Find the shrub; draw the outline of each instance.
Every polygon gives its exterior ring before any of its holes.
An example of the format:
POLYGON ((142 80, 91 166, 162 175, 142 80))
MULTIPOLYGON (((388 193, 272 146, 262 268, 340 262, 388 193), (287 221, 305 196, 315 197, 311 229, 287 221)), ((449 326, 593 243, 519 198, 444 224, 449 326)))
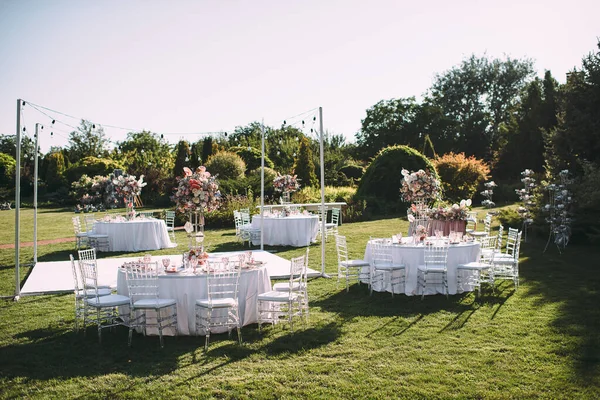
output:
POLYGON ((0 153, 0 186, 7 187, 14 186, 15 182, 14 181, 15 177, 14 177, 16 165, 16 161, 13 157, 9 155, 4 153, 0 153))
POLYGON ((218 210, 205 214, 205 225, 209 228, 226 228, 234 226, 233 211, 243 208, 248 208, 253 214, 258 203, 250 197, 242 195, 225 195, 218 210))
MULTIPOLYGON (((235 153, 242 158, 246 165, 246 174, 253 170, 261 167, 261 150, 251 147, 242 147, 238 146, 236 147, 232 147, 228 150, 235 153)), ((265 154, 265 163, 264 161, 265 168, 274 168, 274 164, 272 160, 265 154)))
POLYGON ((317 187, 318 181, 315 172, 315 167, 312 158, 312 153, 308 139, 304 135, 300 141, 300 147, 298 153, 298 157, 294 165, 295 173, 300 182, 303 187, 317 187))
POLYGON ((74 182, 79 180, 83 175, 92 176, 108 176, 116 169, 124 169, 123 165, 111 159, 106 159, 89 156, 82 159, 78 162, 74 164, 65 171, 65 174, 69 182, 74 182))
POLYGON ((600 204, 600 166, 587 162, 582 162, 583 174, 579 181, 573 188, 573 194, 575 201, 573 229, 573 241, 581 240, 596 244, 600 243, 600 209, 597 204, 600 204))
POLYGON ((377 214, 404 212, 410 205, 402 201, 400 197, 400 190, 402 178, 401 172, 402 168, 412 171, 416 171, 420 169, 429 170, 438 178, 436 170, 431 161, 415 149, 402 145, 383 148, 367 168, 358 186, 356 194, 357 200, 365 200, 367 204, 367 212, 377 214))
POLYGON ((347 178, 352 179, 355 181, 359 181, 362 177, 364 173, 364 168, 361 166, 354 164, 349 164, 341 168, 339 172, 343 173, 347 178))
MULTIPOLYGON (((261 188, 261 169, 257 168, 250 171, 247 176, 247 186, 251 189, 255 196, 260 196, 261 188)), ((265 166, 264 173, 264 192, 266 197, 273 197, 275 192, 274 193, 273 180, 277 175, 276 171, 273 169, 265 166)))
POLYGON ((442 182, 443 197, 452 202, 458 202, 462 199, 471 199, 477 193, 478 185, 486 180, 490 171, 489 166, 482 160, 478 160, 474 156, 466 157, 464 153, 456 154, 451 152, 437 158, 433 161, 442 182))
POLYGON ((223 151, 210 156, 205 164, 208 171, 213 175, 218 175, 219 180, 230 179, 239 179, 243 178, 245 174, 246 166, 242 158, 235 153, 223 151))

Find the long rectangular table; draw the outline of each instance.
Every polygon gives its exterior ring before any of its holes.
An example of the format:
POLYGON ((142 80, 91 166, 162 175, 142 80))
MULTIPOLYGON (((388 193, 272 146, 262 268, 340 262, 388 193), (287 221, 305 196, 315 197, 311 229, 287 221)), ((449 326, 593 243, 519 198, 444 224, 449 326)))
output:
MULTIPOLYGON (((261 229, 261 219, 264 238, 264 244, 272 246, 286 246, 305 247, 316 241, 316 237, 319 229, 319 219, 317 215, 296 215, 285 217, 266 217, 262 218, 260 215, 254 215, 252 221, 252 229, 261 229)), ((260 245, 260 234, 252 236, 253 245, 260 245)))
POLYGON ((176 247, 177 245, 171 242, 167 229, 165 221, 161 219, 137 219, 130 221, 96 221, 94 224, 93 232, 97 234, 104 234, 108 235, 108 251, 111 252, 121 251, 132 252, 176 247))

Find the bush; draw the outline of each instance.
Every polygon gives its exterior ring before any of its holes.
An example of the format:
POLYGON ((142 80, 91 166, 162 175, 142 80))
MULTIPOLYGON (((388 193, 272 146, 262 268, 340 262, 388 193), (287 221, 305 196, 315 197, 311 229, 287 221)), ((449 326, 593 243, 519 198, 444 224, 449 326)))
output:
POLYGON ((123 165, 111 159, 106 159, 89 156, 82 159, 78 162, 74 164, 65 171, 65 174, 69 182, 74 182, 79 180, 83 175, 92 176, 108 176, 116 169, 124 169, 123 165))
POLYGON ((412 171, 416 171, 420 169, 429 170, 437 179, 438 175, 434 166, 431 161, 415 149, 402 145, 383 148, 367 168, 357 188, 356 199, 367 201, 367 212, 375 214, 382 214, 404 212, 411 205, 401 201, 400 190, 402 178, 401 172, 402 168, 412 171))
MULTIPOLYGON (((257 168, 249 172, 247 176, 247 186, 251 189, 255 196, 260 196, 261 190, 261 169, 257 168)), ((264 172, 264 192, 266 197, 274 197, 275 191, 274 193, 273 181, 277 175, 276 171, 271 168, 265 167, 264 172)))
POLYGON ((248 208, 252 214, 256 210, 257 202, 250 197, 241 195, 227 195, 223 197, 221 205, 218 210, 205 214, 205 223, 207 228, 225 228, 234 227, 233 211, 243 208, 248 208))
MULTIPOLYGON (((245 172, 248 173, 251 171, 261 167, 261 150, 251 147, 242 147, 238 146, 236 147, 231 147, 228 151, 235 153, 242 158, 246 165, 246 169, 245 172)), ((274 168, 274 164, 272 160, 265 154, 265 163, 264 161, 265 168, 274 168)))
POLYGON ((583 175, 577 184, 573 186, 573 194, 575 202, 573 229, 573 238, 576 242, 580 240, 595 244, 600 243, 600 209, 597 204, 600 204, 600 166, 587 162, 582 162, 583 171, 583 175))
POLYGON ((244 177, 246 168, 246 165, 241 157, 235 153, 223 151, 210 156, 205 164, 207 170, 213 175, 218 175, 218 180, 233 179, 240 179, 244 177))
POLYGON ((353 164, 349 164, 341 168, 339 172, 343 173, 347 178, 352 179, 357 182, 361 179, 364 173, 365 172, 363 167, 358 165, 353 164))
POLYGON ((489 166, 482 160, 478 160, 474 156, 466 157, 464 153, 456 154, 451 152, 436 158, 433 162, 441 179, 444 198, 451 202, 458 202, 463 199, 472 199, 477 192, 478 186, 486 180, 490 171, 489 166))
POLYGON ((6 187, 8 188, 15 185, 15 176, 16 163, 15 159, 11 156, 4 153, 0 153, 0 187, 6 187))

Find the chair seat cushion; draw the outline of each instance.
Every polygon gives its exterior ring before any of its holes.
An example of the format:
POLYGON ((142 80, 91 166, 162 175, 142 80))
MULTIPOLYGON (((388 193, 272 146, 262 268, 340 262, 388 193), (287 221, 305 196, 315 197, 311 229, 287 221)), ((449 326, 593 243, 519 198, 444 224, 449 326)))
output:
POLYGON ((509 257, 503 258, 505 257, 500 258, 496 258, 496 256, 493 261, 495 265, 510 265, 515 264, 515 260, 513 257, 509 257))
POLYGON ((355 259, 353 260, 342 261, 340 264, 345 267, 349 268, 350 267, 365 267, 370 265, 369 261, 355 259))
POLYGON ((151 298, 147 299, 142 299, 138 300, 133 303, 133 308, 163 308, 172 306, 177 304, 175 299, 151 298))
POLYGON ((196 305, 207 308, 228 308, 237 306, 237 301, 233 298, 219 298, 217 299, 211 299, 213 300, 205 299, 200 299, 196 300, 196 305))
POLYGON ((424 265, 420 265, 417 267, 419 271, 424 272, 443 273, 445 273, 447 269, 446 268, 445 266, 438 266, 428 265, 430 266, 424 265))
POLYGON ((379 270, 394 270, 405 269, 405 265, 404 264, 384 263, 376 263, 378 264, 374 264, 374 269, 379 270))
POLYGON ((473 232, 469 232, 469 235, 477 237, 481 237, 488 236, 489 233, 488 232, 480 231, 471 231, 473 232))
MULTIPOLYGON (((77 298, 84 298, 95 297, 95 290, 91 289, 86 289, 88 290, 79 290, 77 293, 77 298)), ((110 288, 98 288, 98 296, 106 296, 111 294, 112 292, 110 288)))
POLYGON ((98 299, 94 298, 90 298, 86 299, 87 304, 93 307, 111 307, 125 305, 130 305, 130 298, 126 296, 115 294, 111 294, 111 295, 99 297, 98 299))
POLYGON ((469 262, 471 263, 461 264, 457 266, 457 269, 470 270, 481 270, 490 269, 492 265, 478 262, 469 262))
POLYGON ((99 234, 93 233, 89 233, 88 232, 87 237, 92 238, 97 238, 95 239, 104 238, 108 238, 108 235, 106 234, 99 234))
MULTIPOLYGON (((277 283, 273 285, 273 291, 276 291, 287 292, 291 289, 288 282, 280 282, 282 283, 277 283)), ((296 291, 300 290, 301 287, 299 282, 294 282, 292 286, 292 291, 296 291)))
POLYGON ((260 301, 264 301, 285 302, 297 299, 298 295, 297 293, 289 293, 288 291, 284 292, 278 291, 271 291, 265 293, 259 294, 258 299, 260 301))

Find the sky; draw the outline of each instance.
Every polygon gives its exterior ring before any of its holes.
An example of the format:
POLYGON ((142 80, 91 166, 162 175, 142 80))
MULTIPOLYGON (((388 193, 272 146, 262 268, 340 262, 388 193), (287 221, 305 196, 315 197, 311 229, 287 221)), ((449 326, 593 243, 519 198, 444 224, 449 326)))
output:
POLYGON ((259 120, 272 127, 306 120, 307 131, 318 107, 322 107, 324 129, 333 134, 342 134, 353 141, 367 110, 380 100, 424 95, 437 74, 443 73, 471 55, 532 59, 540 78, 547 69, 563 84, 567 72, 581 65, 581 58, 595 50, 600 33, 600 0, 553 0, 455 1, 439 0, 411 2, 396 0, 245 0, 195 1, 117 0, 88 1, 72 0, 0 0, 0 134, 16 133, 17 98, 27 101, 21 116, 28 135, 32 136, 36 122, 44 125, 39 144, 44 153, 51 146, 66 146, 68 134, 84 118, 102 126, 113 143, 124 140, 128 131, 145 129, 160 134, 173 143, 183 138, 195 141, 210 132, 226 132, 259 120))

